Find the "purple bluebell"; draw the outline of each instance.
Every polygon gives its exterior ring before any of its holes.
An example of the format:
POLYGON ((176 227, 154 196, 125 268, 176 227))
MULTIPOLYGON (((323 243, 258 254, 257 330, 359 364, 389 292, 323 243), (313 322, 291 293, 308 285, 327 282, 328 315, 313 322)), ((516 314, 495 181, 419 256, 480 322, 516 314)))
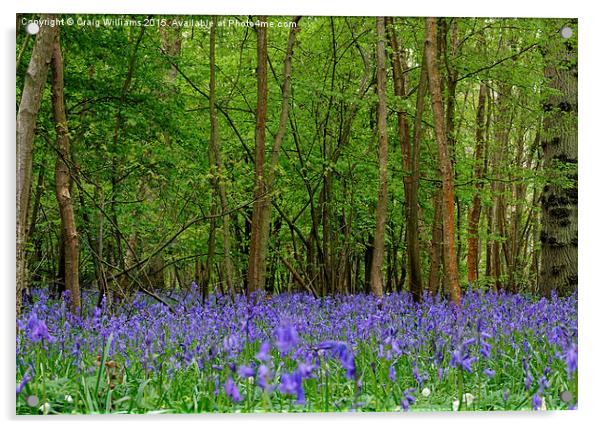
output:
POLYGON ((484 374, 490 379, 491 379, 495 376, 496 372, 496 371, 489 368, 485 368, 483 371, 484 374))
POLYGON ((578 351, 577 344, 572 344, 567 350, 565 354, 565 360, 567 368, 567 374, 571 379, 578 366, 578 351))
POLYGON ((412 405, 416 402, 416 398, 411 394, 417 390, 414 388, 410 388, 412 389, 408 389, 403 392, 403 397, 401 401, 401 406, 404 411, 409 411, 411 405, 412 405))
POLYGON ((255 358, 263 362, 267 362, 270 358, 269 352, 270 348, 270 343, 266 341, 260 345, 260 347, 259 351, 255 356, 255 358))
POLYGON ((282 325, 277 328, 275 333, 276 341, 276 345, 281 354, 286 354, 293 350, 298 343, 299 339, 297 331, 293 325, 289 323, 285 323, 287 324, 282 325))
POLYGON ((534 394, 532 398, 532 408, 535 410, 540 410, 542 405, 542 398, 538 395, 540 394, 534 394))
POLYGON ((391 382, 395 383, 396 379, 396 373, 395 369, 393 365, 390 365, 389 370, 389 378, 391 382))
POLYGON ((305 404, 305 395, 304 390, 302 384, 302 379, 301 375, 297 370, 293 373, 286 373, 282 375, 281 380, 279 387, 280 392, 284 394, 296 395, 296 404, 305 404))
POLYGON ((230 397, 234 402, 238 402, 242 401, 242 397, 238 389, 238 388, 230 376, 228 378, 224 386, 224 389, 228 397, 230 397))
POLYGON ((255 374, 255 370, 252 366, 242 365, 238 368, 238 373, 241 378, 246 378, 253 377, 255 374))

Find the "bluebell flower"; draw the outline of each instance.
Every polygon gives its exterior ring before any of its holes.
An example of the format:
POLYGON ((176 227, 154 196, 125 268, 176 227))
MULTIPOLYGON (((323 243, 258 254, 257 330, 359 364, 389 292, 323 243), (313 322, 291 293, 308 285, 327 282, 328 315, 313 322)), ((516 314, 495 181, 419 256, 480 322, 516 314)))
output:
POLYGON ((532 396, 532 406, 534 410, 538 410, 541 409, 542 404, 542 400, 538 393, 532 396))
POLYGON ((481 342, 481 345, 480 352, 484 358, 489 358, 491 353, 492 346, 489 343, 485 342, 481 342))
POLYGON ((28 382, 31 381, 32 377, 29 374, 30 371, 29 368, 28 368, 22 380, 19 384, 16 389, 16 395, 19 395, 22 391, 28 382))
POLYGON ((577 344, 572 344, 568 349, 565 354, 565 360, 567 368, 567 374, 571 379, 578 366, 578 351, 577 344))
POLYGON ((233 333, 227 337, 225 337, 223 343, 225 351, 231 356, 235 356, 241 351, 243 346, 238 336, 233 333))
POLYGON ((347 378, 354 378, 356 373, 356 369, 354 356, 347 343, 343 342, 335 341, 327 341, 318 345, 317 348, 319 350, 324 350, 329 352, 331 357, 338 359, 342 367, 347 370, 346 374, 347 378))
POLYGON ((46 324, 43 320, 38 319, 36 314, 33 314, 29 320, 26 326, 28 330, 28 336, 31 341, 35 343, 44 340, 49 341, 47 342, 52 343, 56 340, 49 333, 48 328, 46 324))
POLYGON ((303 361, 298 363, 297 368, 297 369, 303 378, 307 378, 311 375, 314 370, 318 368, 318 366, 313 364, 304 362, 303 361))
POLYGON ((255 356, 255 358, 263 362, 267 362, 270 358, 269 352, 270 348, 270 343, 266 341, 261 344, 259 351, 255 356))
POLYGON ((277 328, 275 333, 276 339, 276 345, 281 354, 286 354, 292 350, 297 344, 299 339, 298 334, 295 328, 289 323, 284 325, 277 328))
POLYGON ((246 378, 253 377, 255 374, 255 369, 251 366, 241 365, 238 369, 238 373, 241 378, 246 378))
POLYGON ((304 390, 302 384, 302 379, 301 375, 297 370, 293 373, 286 373, 282 375, 281 380, 279 387, 280 392, 284 394, 296 395, 296 404, 305 404, 305 397, 304 390))
POLYGON ((392 364, 389 368, 389 378, 391 382, 395 383, 396 379, 396 374, 395 369, 393 365, 392 364))
POLYGON ((263 364, 259 366, 257 373, 257 383, 259 387, 263 390, 265 390, 268 386, 268 380, 270 376, 270 372, 267 366, 263 364))
POLYGON ((403 397, 401 401, 401 406, 404 411, 409 411, 411 405, 412 405, 416 402, 416 398, 411 394, 417 390, 414 387, 403 392, 403 397))
POLYGON ((468 354, 462 355, 460 350, 455 350, 452 354, 451 363, 450 361, 451 366, 460 368, 472 374, 472 364, 478 359, 472 357, 468 354))
POLYGON ((492 379, 495 375, 496 374, 495 370, 493 370, 489 368, 485 368, 483 372, 489 379, 492 379))
POLYGON ((525 378, 525 389, 528 390, 530 389, 531 385, 533 380, 531 375, 530 372, 529 372, 525 378))
POLYGON ((224 386, 225 391, 228 397, 229 397, 235 402, 240 402, 242 399, 241 395, 236 385, 230 376, 228 378, 224 386))

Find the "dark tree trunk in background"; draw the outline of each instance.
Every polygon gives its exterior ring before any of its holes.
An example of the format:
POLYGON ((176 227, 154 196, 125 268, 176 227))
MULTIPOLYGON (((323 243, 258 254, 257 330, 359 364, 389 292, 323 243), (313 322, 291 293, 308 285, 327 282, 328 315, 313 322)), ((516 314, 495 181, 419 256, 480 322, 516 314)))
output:
POLYGON ((434 18, 427 18, 427 25, 425 45, 426 55, 426 65, 428 72, 435 129, 439 158, 439 164, 442 177, 442 200, 444 267, 451 298, 454 303, 459 306, 461 299, 455 243, 454 206, 454 188, 452 167, 450 159, 444 119, 445 118, 442 99, 441 84, 441 78, 437 62, 436 43, 436 23, 434 18))
POLYGON ((388 196, 387 189, 387 171, 388 149, 387 122, 386 89, 385 48, 385 31, 384 18, 376 17, 377 35, 377 45, 376 49, 377 67, 377 80, 378 108, 377 120, 378 138, 379 184, 378 199, 376 213, 376 224, 374 236, 374 249, 371 270, 371 289, 373 294, 377 297, 383 296, 383 268, 385 247, 384 247, 388 196))
POLYGON ((73 202, 70 189, 71 179, 69 163, 70 163, 70 146, 69 133, 65 111, 64 92, 64 66, 60 43, 60 37, 57 33, 54 43, 51 65, 52 73, 52 101, 57 141, 56 143, 57 157, 55 171, 56 193, 60 212, 62 241, 64 248, 64 262, 65 290, 69 292, 69 308, 74 313, 80 311, 81 303, 79 280, 79 269, 78 236, 75 221, 73 202))
MULTIPOLYGON (((292 67, 293 50, 298 26, 296 25, 299 21, 301 17, 294 17, 292 21, 296 24, 290 29, 283 66, 282 98, 280 110, 279 123, 277 132, 275 136, 271 151, 266 183, 266 193, 261 206, 260 226, 261 230, 261 240, 260 245, 262 277, 265 283, 266 260, 268 251, 268 245, 270 233, 270 227, 274 186, 279 160, 280 151, 284 138, 289 115, 292 67)), ((278 235, 276 230, 274 235, 278 235)))
MULTIPOLYGON (((256 118, 255 157, 255 199, 253 207, 247 281, 247 291, 248 295, 265 288, 266 268, 266 262, 268 247, 273 185, 279 160, 279 153, 284 138, 288 116, 292 62, 293 50, 299 17, 293 17, 295 24, 290 30, 283 69, 282 100, 278 130, 275 136, 271 152, 269 167, 266 173, 265 168, 265 141, 268 91, 267 84, 267 28, 262 26, 257 28, 257 93, 258 97, 256 118)), ((267 21, 267 17, 261 16, 258 21, 267 21)))
POLYGON ((221 158, 221 152, 219 140, 219 131, 217 119, 215 85, 216 87, 215 70, 215 30, 217 26, 217 16, 213 16, 210 32, 210 86, 209 101, 211 132, 209 157, 211 164, 211 173, 213 186, 216 194, 219 198, 222 216, 222 223, 223 259, 223 268, 227 290, 233 298, 235 292, 234 287, 234 270, 231 256, 230 235, 230 216, 225 184, 226 174, 221 158))
POLYGON ((544 186, 542 197, 541 230, 540 234, 541 246, 541 274, 539 280, 540 290, 549 297, 554 290, 561 296, 567 296, 577 290, 578 280, 578 203, 577 164, 578 160, 577 135, 577 69, 577 47, 576 38, 563 39, 558 37, 556 43, 551 43, 545 55, 545 75, 549 80, 549 87, 556 91, 549 95, 544 106, 545 111, 542 141, 544 161, 544 169, 548 171, 560 167, 568 172, 566 178, 571 181, 569 186, 562 186, 549 182, 544 186))
MULTIPOLYGON (((27 287, 27 264, 25 250, 28 238, 27 223, 27 217, 31 190, 32 172, 33 146, 37 117, 53 49, 53 44, 58 32, 58 27, 42 26, 37 35, 25 78, 16 121, 16 165, 17 169, 16 186, 16 314, 20 314, 22 303, 22 295, 27 287)), ((42 15, 41 20, 54 19, 54 15, 42 15)))
MULTIPOLYGON (((398 129, 403 159, 404 175, 403 179, 404 189, 406 218, 408 225, 406 237, 407 243, 409 282, 409 288, 414 300, 419 302, 422 291, 422 279, 418 225, 418 206, 419 162, 420 144, 424 99, 427 83, 426 68, 422 67, 416 103, 416 112, 414 124, 414 134, 411 142, 406 113, 403 109, 397 111, 398 129)), ((391 59, 393 70, 394 91, 396 96, 402 98, 406 96, 406 91, 403 73, 402 58, 393 23, 393 18, 385 18, 388 32, 387 32, 391 53, 391 59)))
POLYGON ((482 177, 483 179, 483 160, 484 140, 485 118, 485 103, 487 95, 487 88, 485 83, 481 81, 478 102, 476 120, 476 132, 475 143, 476 141, 474 178, 476 191, 474 195, 468 221, 468 250, 467 259, 468 279, 469 283, 473 285, 476 283, 478 276, 477 256, 478 252, 478 229, 481 210, 481 192, 483 188, 482 177))
MULTIPOLYGON (((41 205, 41 201, 45 188, 45 177, 47 158, 44 154, 41 165, 39 167, 37 182, 33 199, 33 203, 28 231, 28 235, 29 239, 33 239, 33 250, 29 264, 36 265, 41 260, 42 254, 42 237, 36 236, 36 231, 38 222, 38 218, 41 205)), ((31 274, 31 282, 35 284, 41 280, 39 270, 34 270, 31 274)))
MULTIPOLYGON (((257 43, 257 95, 255 141, 255 149, 254 198, 248 266, 247 281, 247 294, 248 298, 253 293, 264 288, 265 278, 265 255, 262 255, 261 236, 261 215, 264 209, 267 188, 264 174, 266 125, 267 115, 267 99, 268 95, 267 74, 267 27, 259 26, 256 31, 257 43)), ((259 21, 267 21, 267 16, 260 16, 259 21)))

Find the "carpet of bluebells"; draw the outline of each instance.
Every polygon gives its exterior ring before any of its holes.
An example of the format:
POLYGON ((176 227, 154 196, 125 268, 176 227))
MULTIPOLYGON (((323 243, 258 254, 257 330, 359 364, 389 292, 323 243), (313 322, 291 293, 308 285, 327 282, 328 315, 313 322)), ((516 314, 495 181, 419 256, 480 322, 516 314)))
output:
POLYGON ((51 301, 39 290, 17 321, 16 360, 16 414, 253 412, 522 410, 573 409, 577 406, 577 297, 543 299, 521 295, 465 292, 461 310, 443 300, 426 298, 421 304, 414 304, 406 293, 387 295, 380 300, 366 295, 315 298, 306 294, 284 294, 272 297, 258 296, 257 303, 249 305, 244 297, 210 296, 203 302, 196 290, 165 300, 173 303, 173 310, 147 296, 139 295, 130 303, 112 307, 112 313, 95 306, 96 296, 85 293, 82 317, 68 313, 64 301, 51 301))

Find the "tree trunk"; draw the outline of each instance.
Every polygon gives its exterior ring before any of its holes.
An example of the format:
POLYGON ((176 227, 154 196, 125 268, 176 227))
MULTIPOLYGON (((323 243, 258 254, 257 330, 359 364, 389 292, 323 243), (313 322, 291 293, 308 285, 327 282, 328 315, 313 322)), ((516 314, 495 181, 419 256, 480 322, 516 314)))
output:
POLYGON ((480 87, 476 119, 476 138, 475 163, 474 178, 476 191, 473 197, 471 210, 470 210, 468 222, 468 253, 467 258, 468 280, 471 285, 474 285, 478 278, 477 252, 478 248, 478 229, 481 210, 481 192, 483 188, 483 156, 484 140, 485 118, 485 104, 487 93, 487 88, 484 82, 481 82, 480 87))
MULTIPOLYGON (((279 160, 279 153, 284 137, 288 116, 293 49, 300 17, 294 17, 292 21, 296 24, 290 29, 283 69, 282 99, 278 130, 275 137, 271 152, 269 170, 264 178, 265 146, 265 127, 267 111, 267 31, 266 27, 260 26, 257 30, 257 55, 258 59, 257 78, 257 85, 258 95, 256 123, 255 176, 255 200, 253 208, 250 250, 249 249, 248 282, 247 290, 248 295, 259 290, 263 290, 265 286, 266 266, 272 198, 271 194, 275 178, 276 170, 279 160)), ((260 22, 267 21, 267 17, 259 17, 260 22)))
MULTIPOLYGON (((420 249, 418 229, 418 196, 420 143, 422 127, 422 119, 424 107, 424 98, 428 84, 426 68, 422 67, 416 102, 416 110, 412 142, 410 142, 409 128, 407 123, 406 112, 402 110, 398 111, 398 128, 404 164, 404 186, 407 223, 407 248, 408 256, 409 288, 414 301, 420 301, 422 292, 422 277, 420 255, 420 249)), ((391 51, 395 95, 399 97, 406 97, 402 66, 402 60, 397 39, 395 35, 392 18, 386 18, 387 22, 388 36, 391 51)))
POLYGON ((454 189, 452 168, 448 150, 447 137, 445 127, 441 88, 441 80, 436 57, 436 23, 434 18, 427 18, 427 27, 425 45, 426 55, 426 64, 428 72, 435 129, 439 158, 439 164, 442 177, 442 198, 444 265, 451 298, 456 305, 460 306, 461 294, 459 283, 455 244, 454 205, 454 189))
POLYGON ((434 297, 438 293, 440 282, 440 273, 442 250, 442 237, 443 233, 442 228, 442 214, 441 189, 437 189, 433 198, 434 214, 433 219, 431 244, 429 254, 430 265, 428 286, 430 295, 434 297))
MULTIPOLYGON (((16 165, 17 169, 16 186, 16 314, 20 314, 22 303, 22 296, 27 287, 27 262, 25 252, 26 244, 28 239, 27 218, 31 190, 33 147, 37 117, 47 76, 48 68, 52 56, 54 40, 58 32, 58 27, 42 26, 36 38, 31 57, 25 77, 24 84, 16 120, 16 165)), ((54 15, 42 15, 41 20, 54 19, 54 15)))
POLYGON ((577 137, 577 48, 575 38, 563 40, 558 36, 558 41, 549 46, 545 58, 545 75, 549 80, 549 87, 556 91, 549 96, 544 107, 545 111, 542 142, 544 159, 544 169, 549 171, 555 168, 563 168, 565 176, 570 182, 569 186, 548 183, 544 186, 542 197, 541 230, 540 236, 541 246, 541 275, 539 279, 540 289, 548 297, 554 290, 560 296, 568 296, 577 290, 578 280, 578 203, 577 164, 578 160, 577 137))
POLYGON ((219 197, 221 207, 223 227, 222 237, 223 243, 223 263, 226 286, 231 296, 234 296, 234 290, 233 265, 231 256, 230 241, 230 217, 225 184, 225 171, 221 159, 219 139, 219 131, 217 119, 215 85, 216 85, 215 74, 215 29, 217 26, 217 16, 213 16, 212 25, 210 31, 210 83, 209 106, 210 112, 211 134, 210 142, 212 155, 210 158, 213 162, 211 167, 212 179, 214 186, 215 192, 219 197))
POLYGON ((64 71, 60 42, 60 37, 57 33, 54 43, 51 65, 52 73, 52 101, 57 141, 57 158, 55 170, 56 193, 58 202, 61 221, 61 229, 64 247, 64 260, 65 290, 69 292, 69 306, 71 311, 75 313, 80 311, 81 303, 79 280, 79 268, 78 239, 73 204, 70 189, 71 178, 69 166, 70 160, 70 146, 68 126, 65 112, 64 93, 64 71))
MULTIPOLYGON (((263 212, 265 203, 265 196, 267 189, 264 173, 266 124, 267 116, 267 99, 268 95, 267 74, 267 27, 259 26, 256 31, 257 43, 257 96, 255 138, 255 149, 254 198, 253 211, 251 223, 251 232, 247 279, 247 295, 248 299, 255 292, 264 288, 265 276, 265 255, 262 255, 262 247, 261 243, 262 235, 261 225, 262 221, 261 216, 263 212)), ((267 16, 260 16, 259 21, 263 22, 267 20, 267 16)))
MULTIPOLYGON (((29 239, 33 239, 33 250, 30 263, 34 265, 41 259, 41 253, 42 237, 36 238, 36 227, 38 223, 38 219, 42 196, 44 192, 45 186, 44 182, 46 169, 47 157, 44 155, 42 162, 39 168, 37 183, 35 189, 35 193, 33 197, 33 204, 30 217, 28 232, 29 239)), ((40 277, 39 270, 36 270, 31 273, 31 282, 34 284, 40 281, 40 277)))
POLYGON ((377 37, 377 45, 376 49, 377 67, 377 82, 378 106, 377 123, 379 144, 378 149, 379 173, 379 184, 378 199, 376 213, 376 224, 374 238, 374 249, 371 270, 371 289, 373 294, 377 297, 383 296, 383 283, 382 274, 384 258, 384 245, 388 196, 387 187, 387 172, 388 150, 386 92, 385 46, 385 31, 384 18, 376 17, 377 37))

